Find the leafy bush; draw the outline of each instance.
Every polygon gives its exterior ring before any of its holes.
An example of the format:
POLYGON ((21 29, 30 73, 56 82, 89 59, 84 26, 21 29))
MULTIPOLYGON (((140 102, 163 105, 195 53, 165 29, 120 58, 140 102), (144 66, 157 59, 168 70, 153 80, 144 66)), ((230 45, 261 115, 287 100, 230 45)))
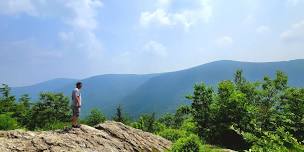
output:
POLYGON ((130 118, 127 114, 123 112, 123 109, 121 105, 118 105, 117 109, 116 107, 116 112, 114 117, 112 119, 115 121, 120 122, 124 124, 129 125, 131 123, 131 119, 130 118))
POLYGON ((68 128, 66 127, 70 126, 70 122, 64 122, 56 121, 54 122, 50 122, 46 124, 43 128, 39 128, 35 130, 54 130, 68 128))
POLYGON ((105 121, 106 119, 103 113, 99 110, 95 108, 96 109, 92 109, 90 113, 90 115, 88 115, 85 119, 85 123, 91 126, 94 126, 105 121))
POLYGON ((11 117, 11 114, 7 113, 5 114, 0 114, 0 130, 12 130, 17 128, 18 126, 17 120, 16 119, 11 117))
POLYGON ((179 138, 186 137, 186 133, 187 135, 186 131, 182 130, 174 129, 170 129, 171 128, 167 129, 163 129, 165 130, 159 132, 158 135, 159 135, 173 142, 177 141, 179 138))
MULTIPOLYGON (((240 148, 248 149, 252 145, 252 149, 256 151, 284 151, 301 149, 303 147, 294 139, 298 139, 301 143, 304 138, 304 111, 304 90, 301 88, 292 88, 288 86, 288 77, 282 72, 278 71, 274 79, 265 76, 262 82, 248 82, 243 76, 241 70, 238 70, 235 75, 234 81, 226 80, 219 83, 218 88, 216 92, 211 88, 203 84, 195 84, 193 95, 187 96, 188 99, 192 100, 191 111, 193 119, 197 125, 198 135, 207 142, 213 144, 219 144, 228 148, 234 148, 233 142, 218 142, 220 137, 226 137, 226 131, 232 128, 246 139, 245 146, 240 148), (252 143, 247 145, 247 142, 252 143), (222 143, 227 143, 227 145, 222 143)), ((223 138, 223 141, 229 141, 225 138, 223 138)))
POLYGON ((172 146, 172 147, 171 151, 174 152, 201 152, 203 151, 203 147, 201 142, 198 136, 197 136, 193 134, 191 134, 191 135, 187 137, 183 137, 177 140, 172 146))
POLYGON ((159 122, 165 125, 166 127, 170 128, 174 128, 175 126, 175 118, 174 114, 168 113, 167 113, 163 115, 158 119, 158 123, 159 122))
POLYGON ((181 127, 180 125, 180 129, 185 131, 193 133, 197 133, 197 126, 194 121, 193 118, 189 118, 183 121, 181 127))
POLYGON ((1 93, 0 100, 0 114, 3 114, 9 112, 14 112, 16 107, 16 100, 15 96, 11 96, 10 91, 11 90, 8 85, 4 84, 2 84, 2 86, 0 88, 0 95, 1 93))
POLYGON ((304 147, 298 143, 296 139, 288 132, 287 133, 283 127, 281 127, 274 131, 263 132, 263 134, 261 137, 257 137, 249 133, 243 135, 249 140, 253 143, 253 146, 251 148, 252 151, 256 151, 260 152, 267 151, 274 151, 287 152, 291 151, 300 152, 304 151, 304 147))
POLYGON ((41 93, 40 96, 40 100, 32 107, 29 116, 30 114, 30 121, 28 125, 27 125, 29 129, 46 128, 48 128, 48 125, 57 122, 66 122, 70 121, 71 114, 71 110, 69 104, 69 99, 61 93, 41 93))
POLYGON ((153 114, 144 114, 140 116, 141 117, 137 120, 138 121, 134 123, 133 122, 132 127, 143 130, 144 131, 150 132, 153 133, 161 130, 158 129, 161 129, 162 126, 159 125, 159 122, 158 124, 155 117, 155 113, 151 113, 153 114))

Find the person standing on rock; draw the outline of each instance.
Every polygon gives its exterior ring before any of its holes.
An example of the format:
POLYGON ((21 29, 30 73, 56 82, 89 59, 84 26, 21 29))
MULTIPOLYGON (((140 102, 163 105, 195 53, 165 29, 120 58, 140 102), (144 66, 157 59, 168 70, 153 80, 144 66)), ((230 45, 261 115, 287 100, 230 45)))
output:
POLYGON ((79 113, 80 115, 81 101, 81 94, 80 89, 82 88, 82 84, 81 82, 77 82, 76 84, 76 88, 72 91, 72 102, 71 107, 73 112, 72 119, 72 127, 74 128, 78 128, 81 126, 78 123, 79 113))

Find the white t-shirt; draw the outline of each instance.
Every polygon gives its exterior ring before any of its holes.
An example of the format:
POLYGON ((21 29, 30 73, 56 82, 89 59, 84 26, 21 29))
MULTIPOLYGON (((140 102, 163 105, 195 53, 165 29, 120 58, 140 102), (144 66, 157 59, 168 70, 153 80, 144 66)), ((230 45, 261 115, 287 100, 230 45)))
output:
POLYGON ((82 102, 81 98, 81 94, 79 89, 77 88, 75 88, 72 92, 72 105, 75 106, 76 106, 77 100, 76 96, 77 98, 78 96, 80 100, 79 104, 81 107, 81 100, 82 102))

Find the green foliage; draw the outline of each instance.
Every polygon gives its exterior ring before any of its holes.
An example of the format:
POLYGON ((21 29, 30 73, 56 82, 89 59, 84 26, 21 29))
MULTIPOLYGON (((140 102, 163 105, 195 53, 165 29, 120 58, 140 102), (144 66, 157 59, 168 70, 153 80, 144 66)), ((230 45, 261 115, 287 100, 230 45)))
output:
POLYGON ((203 147, 201 142, 198 136, 192 134, 186 137, 183 137, 177 140, 172 146, 171 152, 201 152, 203 151, 203 147))
MULTIPOLYGON (((268 151, 304 151, 304 131, 304 88, 293 88, 288 86, 288 78, 283 72, 277 71, 275 79, 265 76, 262 82, 248 82, 243 75, 243 71, 239 70, 235 73, 234 81, 225 80, 219 83, 216 91, 202 83, 194 85, 194 94, 186 97, 192 101, 191 106, 180 106, 175 113, 170 114, 166 114, 157 119, 154 113, 142 115, 132 126, 139 129, 157 134, 174 142, 172 147, 172 151, 201 151, 203 146, 205 151, 215 151, 219 150, 206 145, 202 146, 202 141, 212 144, 216 144, 237 150, 268 151), (241 146, 242 147, 232 147, 233 142, 241 146), (225 145, 225 140, 231 141, 229 145, 225 145), (235 135, 235 139, 231 139, 231 135, 235 135), (245 138, 246 142, 241 144, 245 138)), ((70 110, 68 98, 62 94, 44 93, 40 94, 40 99, 37 103, 32 104, 28 95, 23 95, 17 103, 14 96, 10 95, 10 89, 7 85, 3 85, 0 89, 0 129, 4 130, 13 129, 26 126, 27 128, 37 130, 52 130, 66 127, 70 118, 70 110)), ((105 121, 104 115, 94 108, 84 122, 92 126, 105 121)), ((122 106, 118 106, 116 110, 116 114, 112 119, 129 125, 130 120, 123 112, 122 106)))
POLYGON ((304 144, 304 89, 290 88, 284 92, 284 93, 281 98, 281 107, 282 105, 281 115, 283 118, 280 119, 284 121, 283 124, 289 132, 293 134, 294 138, 295 137, 304 144))
POLYGON ((185 119, 189 118, 191 113, 191 107, 186 105, 182 105, 178 107, 174 116, 174 128, 178 128, 180 125, 181 127, 181 125, 185 119))
POLYGON ((104 115, 100 110, 95 108, 96 109, 92 109, 90 113, 90 115, 88 115, 85 119, 85 123, 91 126, 94 126, 105 121, 106 119, 104 115))
POLYGON ((156 122, 155 113, 151 113, 153 114, 145 114, 141 116, 140 117, 136 122, 131 125, 135 128, 140 129, 141 129, 141 130, 153 133, 160 130, 158 129, 162 127, 159 127, 160 124, 156 122))
MULTIPOLYGON (((301 147, 297 140, 302 142, 304 138, 304 89, 294 88, 288 87, 288 77, 282 72, 278 71, 274 80, 266 76, 262 83, 256 82, 251 83, 245 79, 241 70, 238 70, 235 74, 234 82, 227 80, 223 81, 218 84, 218 91, 214 92, 209 88, 203 84, 195 85, 193 95, 186 97, 192 100, 191 110, 194 122, 197 124, 198 135, 204 139, 209 143, 223 144, 224 142, 218 140, 230 140, 224 136, 228 132, 226 131, 232 129, 242 135, 246 139, 248 143, 244 143, 244 148, 251 144, 253 150, 260 151, 264 151, 263 147, 267 150, 282 151, 298 149, 294 147, 301 147), (275 128, 281 128, 278 130, 275 128)), ((234 141, 237 143, 242 142, 241 138, 240 141, 234 141)))
POLYGON ((175 128, 176 124, 175 126, 175 118, 174 114, 168 113, 167 113, 163 115, 158 119, 158 123, 159 122, 165 125, 166 127, 171 128, 175 128))
POLYGON ((182 123, 182 124, 179 129, 182 130, 183 130, 190 133, 196 133, 197 135, 197 126, 192 117, 185 119, 182 123))
POLYGON ((16 105, 16 109, 14 114, 13 115, 22 126, 26 126, 30 121, 30 117, 29 116, 31 108, 30 106, 31 102, 30 104, 30 99, 28 95, 26 94, 20 97, 19 101, 16 105))
POLYGON ((163 124, 167 127, 170 128, 178 128, 182 125, 183 121, 191 117, 191 107, 186 105, 182 105, 178 107, 175 113, 176 114, 167 113, 160 117, 158 121, 159 122, 163 124))
POLYGON ((3 114, 7 112, 12 112, 16 110, 16 103, 15 103, 16 101, 15 97, 10 95, 10 89, 8 85, 4 84, 3 83, 1 88, 0 86, 0 94, 1 92, 2 96, 0 96, 0 114, 3 114))
POLYGON ((210 107, 213 100, 213 92, 212 88, 208 87, 207 87, 203 84, 196 84, 194 87, 194 91, 193 96, 187 96, 187 98, 192 100, 191 109, 192 107, 192 115, 194 120, 197 124, 198 129, 198 133, 200 137, 206 137, 205 135, 209 133, 208 126, 210 123, 211 118, 210 107))
POLYGON ((36 128, 36 130, 55 130, 67 128, 69 125, 70 127, 70 122, 55 121, 53 122, 49 122, 42 128, 36 128))
POLYGON ((247 138, 252 142, 253 142, 253 146, 251 148, 252 151, 263 152, 265 151, 270 152, 277 152, 275 151, 285 152, 294 151, 299 152, 304 151, 304 147, 300 145, 297 141, 290 133, 285 131, 283 127, 281 127, 273 131, 271 131, 263 132, 263 135, 260 137, 259 138, 251 134, 243 135, 247 138))
POLYGON ((11 117, 11 114, 7 113, 5 114, 0 114, 0 130, 12 130, 18 128, 18 124, 16 119, 11 117))
POLYGON ((69 99, 66 97, 61 93, 41 93, 40 96, 40 100, 35 104, 33 106, 30 113, 30 121, 28 125, 29 130, 30 129, 43 128, 47 128, 47 125, 56 122, 65 122, 69 121, 71 116, 71 112, 69 104, 69 99))
POLYGON ((253 105, 249 101, 245 93, 244 93, 239 90, 237 85, 235 85, 230 81, 224 81, 219 84, 217 99, 218 100, 213 103, 216 105, 216 109, 212 110, 215 112, 215 124, 213 124, 217 126, 217 129, 222 128, 219 130, 225 130, 233 126, 241 131, 243 131, 250 130, 251 126, 251 119, 253 115, 254 110, 255 110, 253 105))
POLYGON ((165 129, 157 133, 159 135, 173 142, 177 141, 179 138, 186 137, 187 133, 187 132, 183 130, 175 129, 167 128, 169 129, 165 129))
POLYGON ((126 124, 130 124, 130 119, 124 112, 123 114, 123 109, 121 105, 119 105, 116 109, 116 113, 114 117, 112 119, 115 121, 120 122, 126 124))

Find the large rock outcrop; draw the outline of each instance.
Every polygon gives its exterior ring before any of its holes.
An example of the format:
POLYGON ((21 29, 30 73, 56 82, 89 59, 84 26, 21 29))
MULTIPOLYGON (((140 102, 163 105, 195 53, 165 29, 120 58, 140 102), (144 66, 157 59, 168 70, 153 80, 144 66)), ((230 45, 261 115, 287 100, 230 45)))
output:
POLYGON ((111 121, 107 121, 94 127, 83 125, 79 128, 74 128, 62 130, 52 131, 39 131, 39 132, 15 130, 11 131, 0 131, 0 152, 23 151, 41 151, 46 152, 48 151, 53 152, 73 151, 96 152, 152 152, 163 151, 171 147, 171 142, 163 138, 125 125, 121 123, 111 121))

